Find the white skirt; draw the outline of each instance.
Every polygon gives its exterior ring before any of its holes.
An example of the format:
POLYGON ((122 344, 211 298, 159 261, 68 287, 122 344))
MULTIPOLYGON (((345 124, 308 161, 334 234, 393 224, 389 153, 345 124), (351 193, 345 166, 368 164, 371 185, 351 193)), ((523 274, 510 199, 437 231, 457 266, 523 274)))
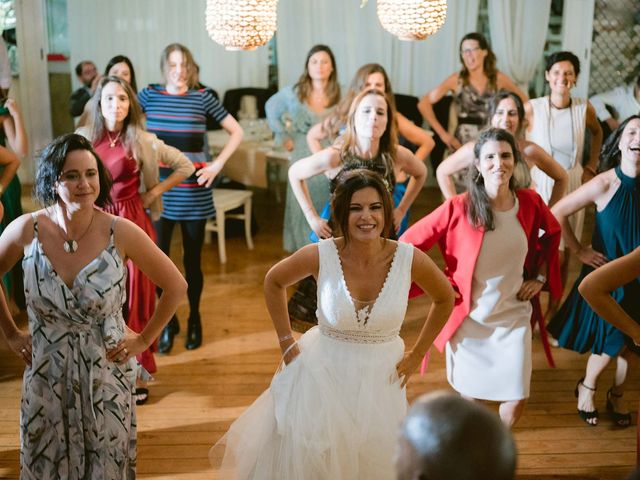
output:
POLYGON ((395 478, 393 462, 398 428, 407 410, 406 391, 400 386, 395 367, 403 357, 404 345, 399 337, 389 342, 374 344, 351 343, 327 337, 315 327, 303 335, 299 343, 301 353, 294 361, 275 374, 269 388, 232 424, 228 432, 209 452, 212 466, 219 468, 219 478, 279 480, 325 480, 386 479, 395 478))

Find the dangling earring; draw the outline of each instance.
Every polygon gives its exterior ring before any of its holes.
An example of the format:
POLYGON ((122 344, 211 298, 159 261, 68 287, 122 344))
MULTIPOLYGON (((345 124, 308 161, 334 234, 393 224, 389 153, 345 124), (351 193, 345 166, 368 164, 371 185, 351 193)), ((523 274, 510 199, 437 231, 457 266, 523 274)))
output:
POLYGON ((475 179, 475 183, 477 183, 477 184, 481 183, 481 179, 482 177, 480 172, 479 170, 475 179))

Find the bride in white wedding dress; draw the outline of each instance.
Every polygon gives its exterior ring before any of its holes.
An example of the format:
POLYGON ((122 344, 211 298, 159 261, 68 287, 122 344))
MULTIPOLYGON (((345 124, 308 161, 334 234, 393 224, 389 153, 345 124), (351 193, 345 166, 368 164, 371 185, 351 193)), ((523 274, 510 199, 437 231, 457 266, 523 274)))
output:
POLYGON ((210 458, 222 478, 285 480, 394 479, 393 459, 398 428, 406 412, 406 384, 447 319, 453 306, 454 294, 449 282, 428 256, 410 245, 389 240, 393 226, 391 197, 381 177, 372 171, 359 169, 340 173, 332 200, 332 209, 336 221, 333 230, 343 236, 304 247, 272 268, 265 278, 265 298, 283 353, 283 364, 270 386, 231 426, 228 432, 211 450, 210 458), (286 288, 310 275, 316 276, 318 287, 318 325, 307 332, 296 342, 292 335, 287 310, 286 288), (409 288, 413 280, 425 290, 433 301, 415 345, 405 352, 399 333, 406 311, 409 288))

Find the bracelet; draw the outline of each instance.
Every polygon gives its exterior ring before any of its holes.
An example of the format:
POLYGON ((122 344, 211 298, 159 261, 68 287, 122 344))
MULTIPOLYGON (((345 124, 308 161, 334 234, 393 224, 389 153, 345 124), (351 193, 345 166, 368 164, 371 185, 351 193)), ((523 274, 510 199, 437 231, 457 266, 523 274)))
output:
POLYGON ((282 343, 288 340, 293 338, 293 335, 291 334, 289 334, 282 337, 279 337, 279 343, 282 343))

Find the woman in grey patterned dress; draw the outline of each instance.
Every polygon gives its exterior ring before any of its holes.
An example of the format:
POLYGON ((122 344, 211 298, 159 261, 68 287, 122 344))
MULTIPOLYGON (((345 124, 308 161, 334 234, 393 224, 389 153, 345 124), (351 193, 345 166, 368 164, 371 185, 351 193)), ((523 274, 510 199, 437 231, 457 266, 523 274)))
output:
POLYGON ((133 395, 137 368, 135 357, 148 347, 172 315, 186 290, 186 283, 174 265, 142 230, 130 221, 106 213, 96 208, 109 204, 110 177, 88 141, 75 133, 55 139, 43 152, 36 177, 35 196, 47 207, 32 214, 23 215, 10 224, 0 238, 0 274, 6 272, 22 257, 29 324, 28 333, 18 329, 8 310, 4 295, 0 294, 0 327, 10 347, 27 365, 24 375, 21 408, 21 479, 129 479, 135 477, 136 455, 136 420, 133 395), (144 330, 138 334, 126 328, 122 317, 127 259, 133 260, 163 291, 154 314, 144 330))

